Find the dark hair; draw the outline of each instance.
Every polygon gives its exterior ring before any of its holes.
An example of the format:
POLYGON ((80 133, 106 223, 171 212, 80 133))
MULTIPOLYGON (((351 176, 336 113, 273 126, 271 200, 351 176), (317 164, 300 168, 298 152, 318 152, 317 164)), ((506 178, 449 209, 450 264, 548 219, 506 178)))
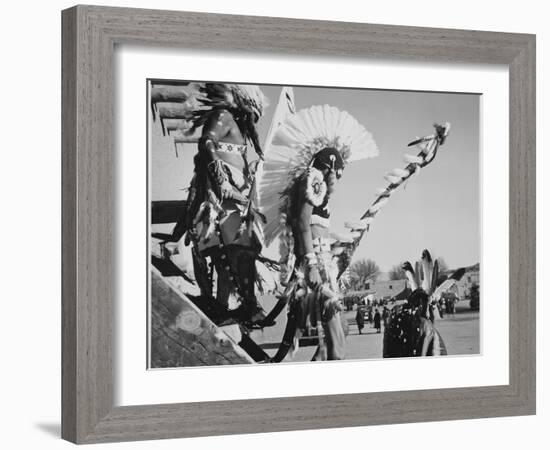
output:
POLYGON ((422 288, 418 288, 412 292, 408 299, 409 307, 414 308, 418 308, 418 309, 424 317, 427 313, 429 304, 429 296, 422 288))
POLYGON ((312 161, 312 166, 319 170, 324 170, 328 169, 336 173, 337 177, 341 176, 344 166, 344 161, 340 153, 334 148, 330 147, 326 147, 317 153, 314 157, 312 161))

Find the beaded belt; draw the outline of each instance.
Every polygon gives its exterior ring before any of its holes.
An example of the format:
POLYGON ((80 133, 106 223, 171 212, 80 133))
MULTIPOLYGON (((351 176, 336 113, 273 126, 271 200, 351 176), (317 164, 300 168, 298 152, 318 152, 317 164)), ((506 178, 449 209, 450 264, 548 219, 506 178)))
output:
POLYGON ((217 151, 231 153, 239 153, 241 154, 246 153, 247 148, 247 144, 235 144, 224 142, 219 142, 218 144, 217 151))

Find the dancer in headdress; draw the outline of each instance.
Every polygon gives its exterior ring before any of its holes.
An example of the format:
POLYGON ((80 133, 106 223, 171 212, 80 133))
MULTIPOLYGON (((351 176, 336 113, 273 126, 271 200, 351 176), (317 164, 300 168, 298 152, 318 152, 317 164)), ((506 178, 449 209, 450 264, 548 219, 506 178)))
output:
MULTIPOLYGON (((282 343, 288 347, 297 340, 294 332, 306 328, 307 320, 318 332, 318 347, 313 360, 343 359, 345 355, 345 337, 340 315, 341 305, 337 283, 338 268, 331 249, 329 200, 336 187, 336 181, 342 176, 346 163, 376 156, 379 152, 371 134, 349 114, 327 105, 304 109, 289 117, 276 131, 272 144, 266 152, 262 173, 258 181, 260 210, 267 217, 264 232, 266 245, 270 244, 276 237, 280 238, 281 283, 286 287, 284 296, 289 302, 288 326, 282 343)), ((287 352, 280 350, 273 361, 281 360, 287 352)))
POLYGON ((186 134, 191 134, 202 126, 202 132, 198 144, 198 152, 195 158, 195 170, 189 192, 184 230, 188 232, 188 240, 195 242, 193 250, 195 273, 203 294, 211 295, 212 277, 212 267, 207 267, 206 258, 210 257, 217 276, 217 300, 227 308, 230 296, 234 295, 239 305, 233 312, 233 317, 240 321, 255 324, 263 320, 265 315, 255 296, 255 284, 257 277, 255 266, 256 259, 261 249, 261 241, 254 231, 256 216, 250 193, 254 174, 247 158, 248 147, 252 147, 258 156, 262 156, 256 125, 268 103, 259 86, 213 83, 206 83, 200 87, 200 94, 197 98, 198 106, 191 113, 190 121, 192 125, 186 134))
POLYGON ((384 330, 383 357, 443 356, 447 354, 446 345, 433 323, 438 315, 435 306, 440 299, 442 294, 452 287, 464 275, 465 269, 463 268, 457 270, 448 277, 439 273, 439 265, 437 260, 433 260, 429 250, 423 250, 421 261, 416 263, 416 269, 407 261, 402 266, 412 291, 406 302, 393 308, 388 319, 388 323, 384 330))

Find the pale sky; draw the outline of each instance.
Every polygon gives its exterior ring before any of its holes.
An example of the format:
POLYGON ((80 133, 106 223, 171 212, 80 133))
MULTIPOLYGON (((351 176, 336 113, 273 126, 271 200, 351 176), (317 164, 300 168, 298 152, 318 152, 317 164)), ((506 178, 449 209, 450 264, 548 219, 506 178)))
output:
MULTIPOLYGON (((358 219, 375 198, 375 189, 386 185, 383 175, 396 167, 404 168, 405 164, 402 158, 405 153, 415 154, 417 150, 405 146, 417 136, 424 136, 433 132, 432 122, 451 122, 451 131, 445 145, 441 147, 435 160, 396 192, 377 216, 353 258, 371 258, 385 271, 406 260, 416 261, 425 247, 436 257, 443 257, 451 269, 479 262, 480 248, 480 133, 479 94, 463 94, 323 88, 295 87, 294 91, 297 110, 314 105, 328 104, 349 112, 372 134, 380 150, 379 157, 348 164, 330 201, 332 227, 338 231, 344 231, 343 222, 358 219)), ((192 158, 197 149, 195 144, 178 145, 179 158, 175 154, 172 138, 163 137, 158 122, 153 122, 151 133, 151 200, 183 199, 187 195, 181 189, 187 187, 193 170, 192 158)), ((261 143, 265 139, 280 92, 281 86, 261 86, 271 103, 259 124, 261 143)))

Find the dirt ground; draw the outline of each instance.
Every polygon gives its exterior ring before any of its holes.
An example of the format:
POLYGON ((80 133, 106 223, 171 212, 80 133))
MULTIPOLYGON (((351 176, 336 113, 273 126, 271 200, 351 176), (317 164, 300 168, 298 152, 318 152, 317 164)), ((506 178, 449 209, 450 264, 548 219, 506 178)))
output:
MULTIPOLYGON (((479 311, 472 311, 469 307, 468 301, 457 302, 456 315, 446 315, 441 319, 436 320, 435 324, 445 342, 449 355, 455 355, 478 354, 480 350, 480 334, 479 311)), ((367 321, 361 335, 359 334, 355 319, 355 311, 344 312, 350 326, 347 340, 346 359, 377 359, 382 357, 382 347, 383 327, 381 333, 376 333, 375 329, 367 321)), ((286 323, 284 311, 279 317, 277 325, 261 332, 254 332, 253 339, 262 346, 267 353, 271 355, 275 353, 286 323)), ((310 346, 299 349, 292 361, 297 362, 310 361, 316 347, 310 346)), ((274 300, 268 299, 261 299, 269 304, 274 300)), ((268 310, 271 307, 266 305, 268 310)))

